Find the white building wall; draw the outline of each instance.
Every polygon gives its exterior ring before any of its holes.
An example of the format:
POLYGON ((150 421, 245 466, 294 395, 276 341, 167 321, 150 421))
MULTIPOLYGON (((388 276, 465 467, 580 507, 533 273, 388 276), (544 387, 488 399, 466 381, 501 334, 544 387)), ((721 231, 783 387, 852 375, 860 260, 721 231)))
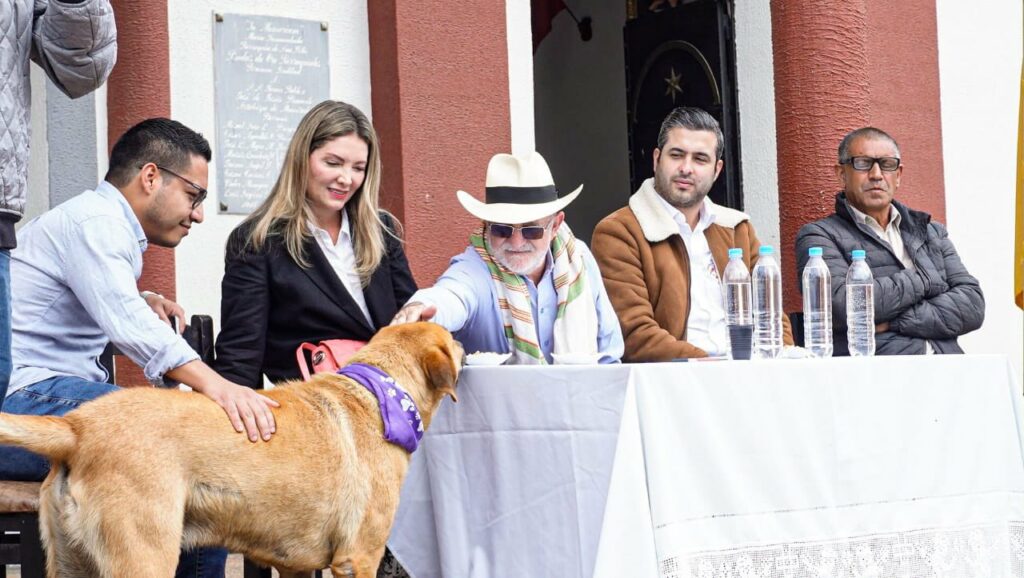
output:
POLYGON ((108 138, 108 118, 107 113, 108 99, 107 101, 108 88, 106 83, 105 83, 93 93, 95 98, 95 106, 94 110, 96 130, 97 180, 105 176, 109 166, 109 156, 108 151, 111 144, 108 138))
POLYGON ((30 121, 31 131, 28 186, 24 216, 17 226, 20 226, 49 209, 49 156, 47 139, 46 112, 46 73, 33 63, 30 68, 30 78, 32 94, 31 106, 32 112, 30 121))
POLYGON ((779 197, 777 171, 777 154, 774 77, 771 29, 771 15, 768 0, 735 2, 735 24, 740 143, 742 162, 744 212, 750 215, 762 243, 773 245, 782 259, 782 266, 794 266, 786 262, 793 252, 791 247, 779 247, 780 239, 779 197))
POLYGON ((217 148, 214 102, 213 17, 214 12, 286 17, 328 22, 330 74, 330 98, 352 103, 372 117, 371 102, 367 0, 310 0, 286 2, 270 0, 168 0, 170 49, 171 109, 172 117, 208 137, 214 152, 209 181, 211 195, 205 204, 205 218, 176 249, 176 279, 178 300, 188 314, 205 313, 214 316, 215 330, 220 331, 219 317, 225 243, 230 232, 245 216, 218 214, 216 200, 218 196, 216 181, 217 148))
POLYGON ((969 271, 979 279, 986 298, 986 315, 982 329, 959 339, 962 346, 968 353, 1002 353, 1015 360, 1019 378, 1024 374, 1024 317, 1013 301, 1013 269, 1017 126, 1022 54, 1022 4, 1003 0, 978 0, 969 6, 955 0, 936 0, 938 35, 942 129, 947 223, 950 236, 969 271))
POLYGON ((31 155, 29 161, 28 190, 24 215, 17 228, 65 200, 95 186, 108 167, 107 146, 106 83, 90 94, 74 100, 68 98, 50 81, 39 66, 32 64, 30 70, 32 92, 31 105, 31 155))
POLYGON ((593 229, 602 218, 625 205, 630 195, 630 180, 625 61, 623 45, 623 27, 626 21, 626 3, 617 1, 595 2, 584 0, 567 0, 566 4, 578 18, 592 17, 593 38, 583 42, 576 23, 565 9, 553 18, 551 31, 542 41, 533 57, 536 147, 549 164, 556 186, 564 193, 582 184, 583 190, 579 198, 566 211, 567 222, 577 236, 589 241, 593 229))
POLYGON ((534 117, 534 86, 531 17, 530 0, 506 0, 506 23, 508 52, 511 146, 513 154, 523 155, 535 150, 534 117))

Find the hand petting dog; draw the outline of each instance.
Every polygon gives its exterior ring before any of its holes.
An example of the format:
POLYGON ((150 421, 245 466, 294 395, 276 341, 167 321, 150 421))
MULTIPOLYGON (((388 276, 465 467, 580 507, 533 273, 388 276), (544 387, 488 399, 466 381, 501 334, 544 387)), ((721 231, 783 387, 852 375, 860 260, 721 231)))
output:
MULTIPOLYGON (((250 441, 268 440, 277 429, 270 407, 279 407, 278 403, 248 388, 223 379, 209 367, 200 361, 192 361, 166 373, 169 378, 182 383, 190 384, 193 390, 205 395, 219 405, 224 410, 236 432, 245 432, 250 441)), ((182 334, 185 328, 185 312, 180 305, 158 294, 150 292, 143 292, 142 297, 160 319, 182 334), (171 322, 172 317, 177 320, 177 325, 171 322)))
POLYGON ((236 384, 223 378, 203 362, 196 360, 167 372, 167 376, 177 381, 194 384, 192 388, 215 402, 224 410, 236 432, 245 432, 250 441, 255 442, 261 438, 265 441, 270 439, 277 427, 271 408, 281 407, 279 403, 247 387, 236 384))

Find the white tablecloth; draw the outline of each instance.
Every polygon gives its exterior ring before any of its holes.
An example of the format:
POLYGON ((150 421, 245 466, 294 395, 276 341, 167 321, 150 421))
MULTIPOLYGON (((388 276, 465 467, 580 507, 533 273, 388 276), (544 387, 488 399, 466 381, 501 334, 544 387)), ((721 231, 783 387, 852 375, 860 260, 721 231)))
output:
POLYGON ((630 367, 621 365, 602 367, 467 367, 457 388, 458 404, 444 403, 437 413, 411 463, 389 544, 396 557, 416 578, 445 577, 474 578, 510 576, 521 577, 557 576, 567 578, 590 576, 596 555, 630 367))
POLYGON ((472 368, 465 372, 458 405, 443 407, 414 458, 390 546, 416 578, 525 576, 800 577, 1024 576, 1024 444, 1020 393, 1006 358, 990 356, 927 357, 660 364, 612 367, 472 368))

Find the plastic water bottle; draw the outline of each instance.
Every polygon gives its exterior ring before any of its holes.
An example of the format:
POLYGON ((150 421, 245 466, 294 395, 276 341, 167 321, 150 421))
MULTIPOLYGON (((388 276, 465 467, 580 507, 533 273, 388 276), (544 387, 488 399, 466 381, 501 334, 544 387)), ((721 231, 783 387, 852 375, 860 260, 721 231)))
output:
POLYGON ((759 259, 752 272, 752 305, 754 322, 753 345, 755 356, 761 358, 776 358, 783 349, 783 340, 781 274, 780 269, 775 259, 773 247, 764 244, 759 250, 759 259))
POLYGON ((725 269, 723 277, 725 288, 726 323, 729 331, 731 353, 734 359, 749 359, 750 355, 752 327, 753 320, 751 306, 751 279, 749 271, 742 258, 743 253, 741 248, 731 248, 728 253, 730 259, 725 269))
POLYGON ((846 277, 846 305, 848 348, 851 356, 873 356, 875 351, 875 334, 873 284, 873 278, 872 273, 865 259, 866 255, 865 250, 854 250, 851 255, 853 260, 846 277))
POLYGON ((802 273, 803 312, 804 322, 804 347, 816 357, 827 358, 833 355, 831 273, 822 258, 822 248, 813 246, 809 251, 809 259, 802 273))

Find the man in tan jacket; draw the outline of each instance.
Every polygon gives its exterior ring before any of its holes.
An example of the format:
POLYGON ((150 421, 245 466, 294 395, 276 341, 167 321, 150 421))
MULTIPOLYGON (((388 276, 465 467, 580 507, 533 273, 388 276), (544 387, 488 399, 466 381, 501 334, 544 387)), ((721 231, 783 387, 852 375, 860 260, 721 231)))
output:
MULTIPOLYGON (((625 206, 602 220, 597 226, 592 237, 592 249, 600 267, 607 292, 619 318, 625 341, 624 362, 650 362, 728 354, 729 350, 721 278, 728 260, 728 248, 742 247, 746 264, 753 268, 760 244, 747 214, 714 204, 706 195, 723 168, 724 139, 717 120, 701 109, 683 107, 673 110, 663 122, 653 155, 654 177, 646 180, 625 206)), ((793 345, 789 321, 784 317, 784 344, 793 345)))

